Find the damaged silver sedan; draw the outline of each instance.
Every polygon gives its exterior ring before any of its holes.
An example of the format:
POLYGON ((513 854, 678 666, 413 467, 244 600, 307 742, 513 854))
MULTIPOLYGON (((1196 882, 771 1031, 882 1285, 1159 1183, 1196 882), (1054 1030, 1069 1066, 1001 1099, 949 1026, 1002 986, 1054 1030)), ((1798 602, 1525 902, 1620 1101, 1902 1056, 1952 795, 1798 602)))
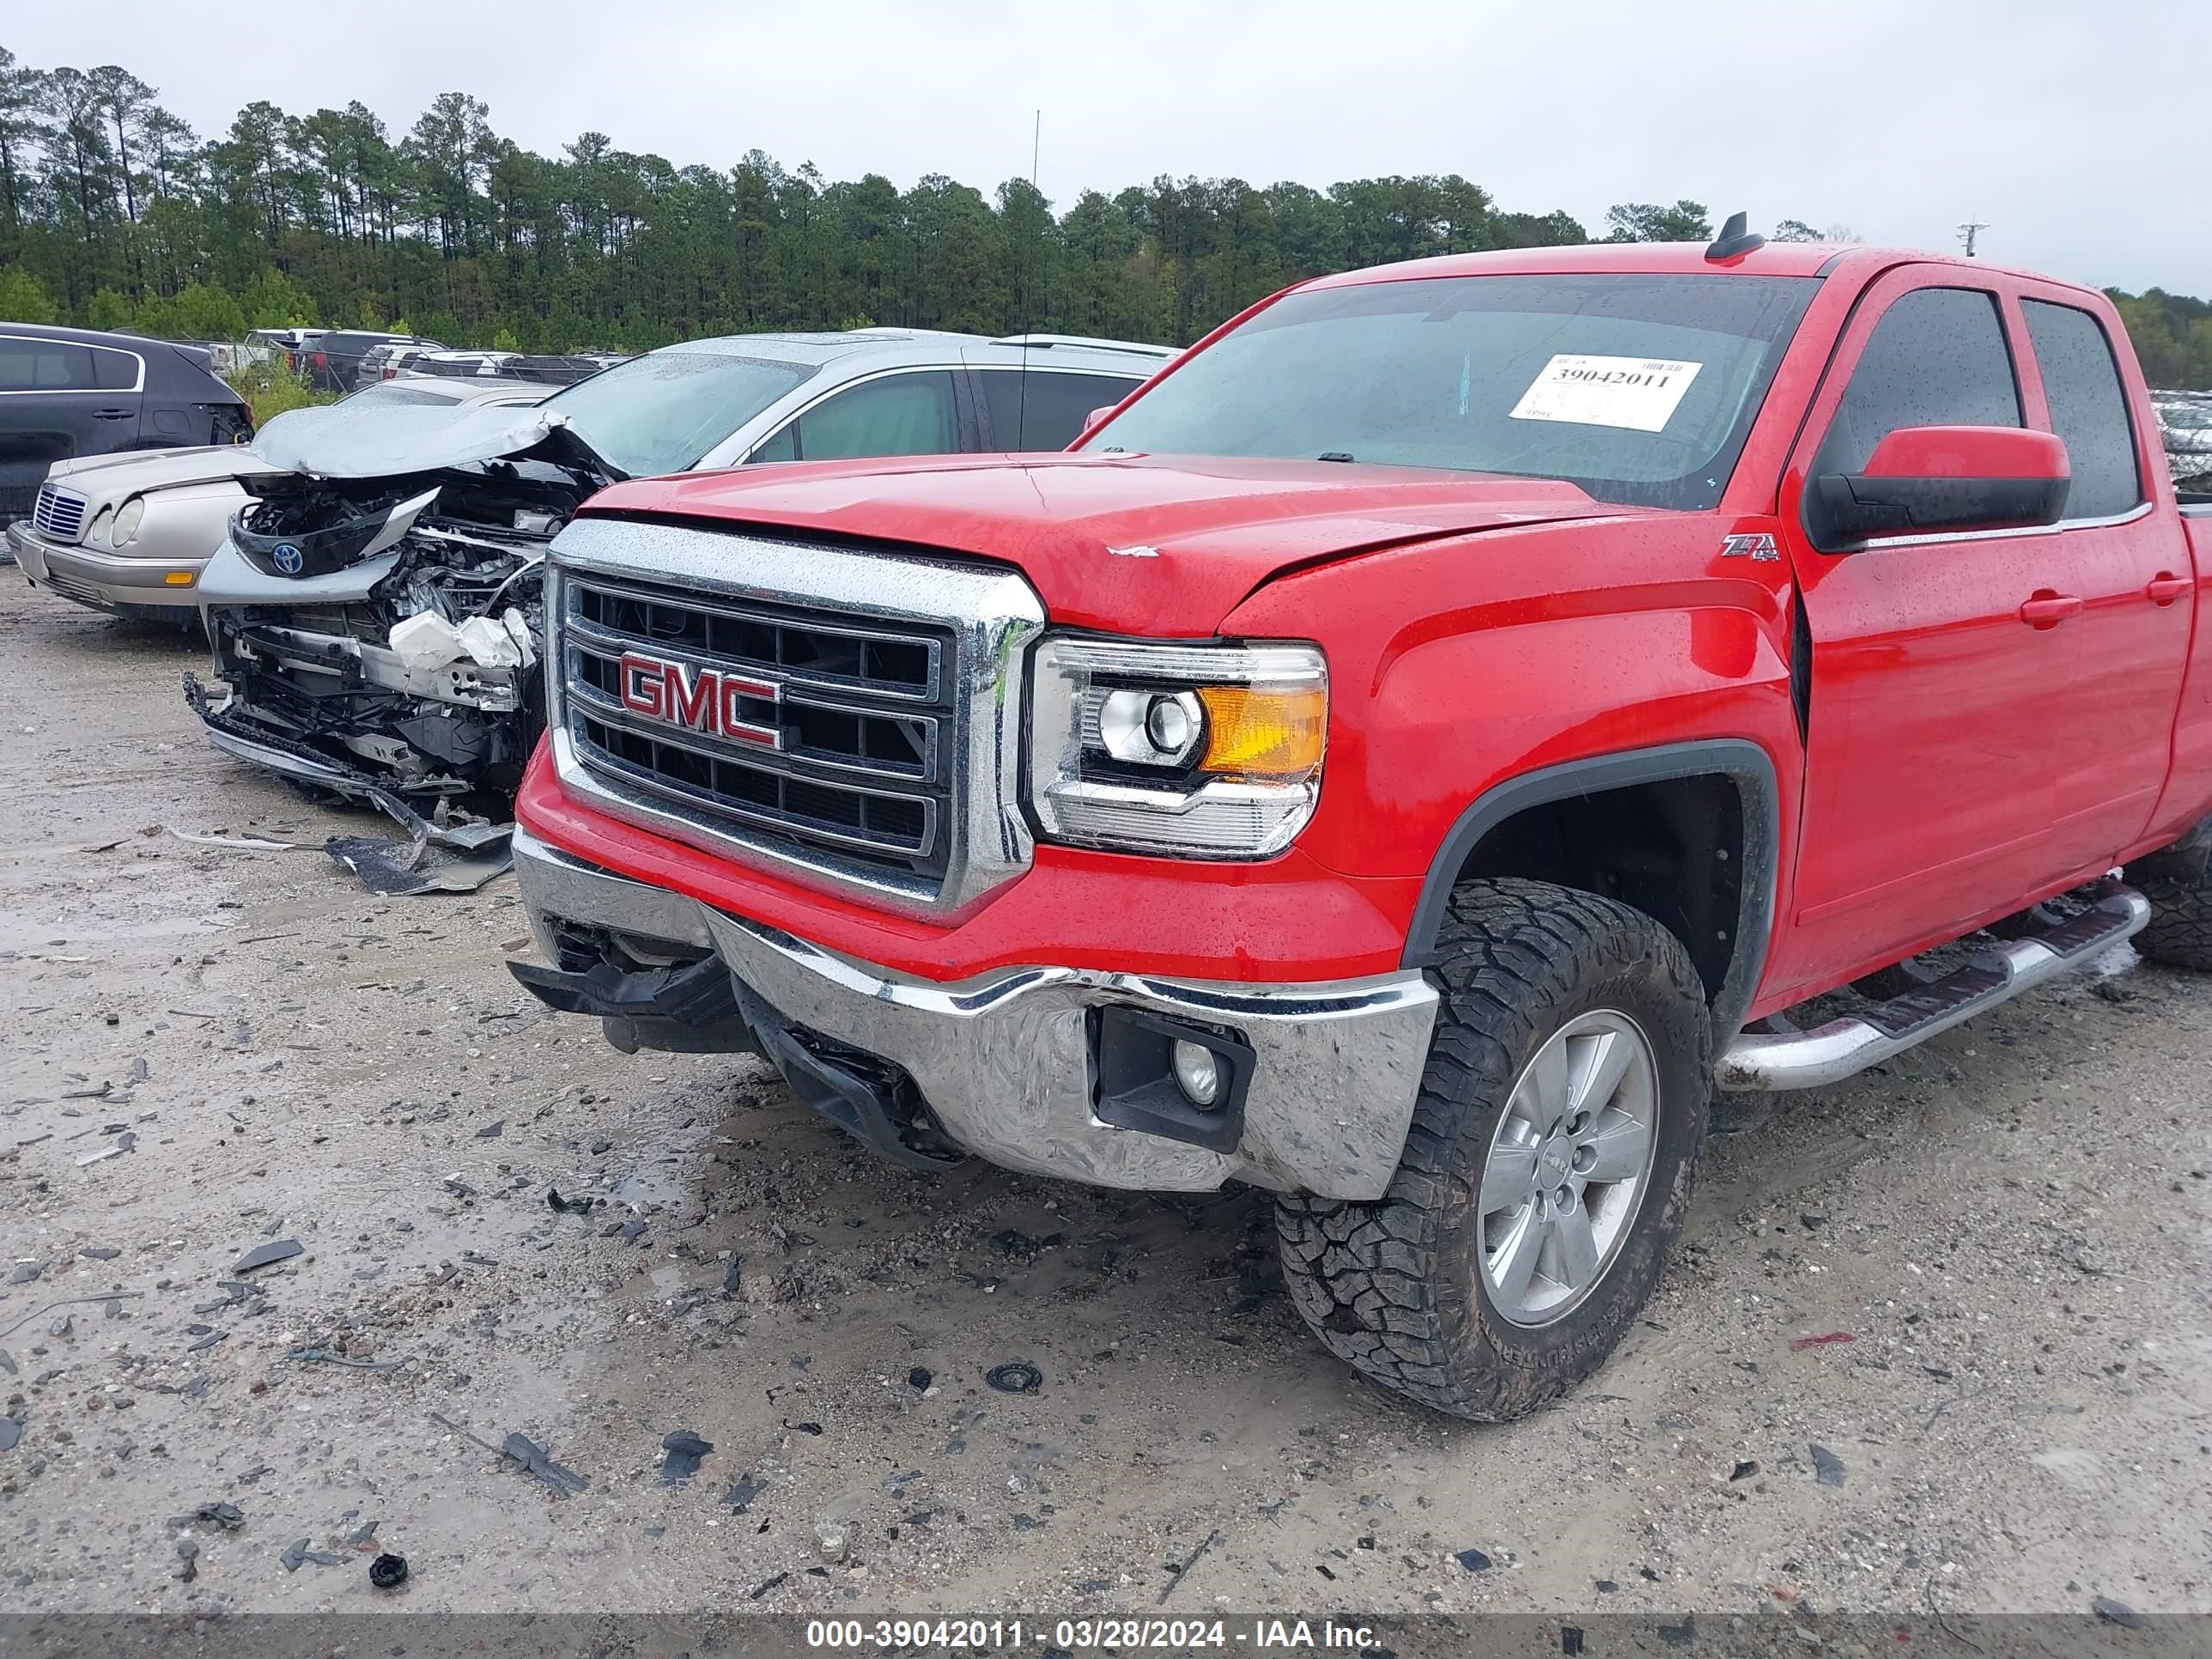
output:
POLYGON ((376 804, 418 836, 445 806, 502 817, 543 726, 541 574, 546 544, 585 500, 611 482, 698 468, 799 459, 1065 447, 1096 407, 1118 402, 1172 355, 1163 348, 1042 336, 1000 342, 952 334, 869 329, 845 334, 749 336, 690 343, 622 363, 526 409, 335 405, 276 416, 252 447, 280 477, 262 480, 198 584, 217 684, 186 676, 185 694, 218 747, 310 786, 376 804))
POLYGON ((280 417, 265 430, 256 451, 283 473, 259 482, 259 500, 238 514, 199 582, 217 686, 187 677, 186 695, 219 748, 336 793, 368 799, 409 823, 440 804, 483 805, 512 793, 542 722, 537 641, 543 636, 538 575, 546 543, 584 499, 623 475, 574 439, 560 419, 540 408, 337 407, 280 417))

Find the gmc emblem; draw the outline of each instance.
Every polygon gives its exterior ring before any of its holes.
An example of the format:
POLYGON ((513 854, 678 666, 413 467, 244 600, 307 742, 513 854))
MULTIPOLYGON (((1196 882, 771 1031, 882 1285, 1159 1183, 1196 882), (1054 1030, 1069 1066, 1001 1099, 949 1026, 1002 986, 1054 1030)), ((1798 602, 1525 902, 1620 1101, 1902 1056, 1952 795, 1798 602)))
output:
POLYGON ((784 743, 781 728, 747 720, 740 714, 740 703, 747 699, 780 705, 781 686, 774 681, 627 652, 618 662, 620 699, 623 708, 647 719, 766 748, 781 750, 784 743))

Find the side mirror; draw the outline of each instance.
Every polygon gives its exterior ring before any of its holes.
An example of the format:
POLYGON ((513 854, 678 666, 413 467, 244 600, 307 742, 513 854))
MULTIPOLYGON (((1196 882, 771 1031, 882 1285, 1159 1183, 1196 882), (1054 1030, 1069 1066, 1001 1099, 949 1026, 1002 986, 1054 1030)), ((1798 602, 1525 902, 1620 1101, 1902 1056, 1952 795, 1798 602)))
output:
POLYGON ((1085 431, 1097 425, 1112 413, 1118 404, 1109 404, 1093 409, 1086 417, 1085 423, 1085 431))
POLYGON ((2056 523, 2063 513, 2070 482, 2070 466, 2064 444, 2056 434, 2019 428, 1931 426, 1894 429, 1880 441, 1861 474, 1826 473, 1811 479, 1804 499, 1807 527, 1814 545, 1823 552, 1846 552, 1879 537, 2038 526, 2056 523))

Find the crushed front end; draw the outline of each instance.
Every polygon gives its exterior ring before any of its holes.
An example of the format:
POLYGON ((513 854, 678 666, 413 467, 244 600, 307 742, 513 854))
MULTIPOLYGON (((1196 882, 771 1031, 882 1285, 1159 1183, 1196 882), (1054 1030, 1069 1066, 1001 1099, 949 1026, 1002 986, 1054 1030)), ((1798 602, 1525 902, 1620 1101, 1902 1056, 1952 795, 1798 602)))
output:
POLYGON ((377 803, 396 817, 431 812, 441 800, 502 817, 544 722, 541 661, 544 621, 541 577, 547 541, 599 481, 575 466, 500 461, 387 478, 337 479, 290 476, 263 484, 260 501, 240 512, 199 584, 216 685, 187 676, 186 696, 219 747, 314 786, 377 803))

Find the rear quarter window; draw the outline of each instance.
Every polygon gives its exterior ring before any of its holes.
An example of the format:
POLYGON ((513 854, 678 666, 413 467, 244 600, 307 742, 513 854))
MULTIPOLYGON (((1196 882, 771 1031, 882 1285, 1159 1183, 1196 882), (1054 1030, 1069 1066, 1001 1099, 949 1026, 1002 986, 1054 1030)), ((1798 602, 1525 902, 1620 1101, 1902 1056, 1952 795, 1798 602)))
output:
POLYGON ((2131 414, 2110 341, 2099 320, 2086 310, 2052 302, 2028 300, 2022 301, 2031 341, 2041 372, 2053 428, 2067 447, 2072 477, 2064 513, 2068 520, 2112 517, 2128 512, 2144 500, 2131 414))

